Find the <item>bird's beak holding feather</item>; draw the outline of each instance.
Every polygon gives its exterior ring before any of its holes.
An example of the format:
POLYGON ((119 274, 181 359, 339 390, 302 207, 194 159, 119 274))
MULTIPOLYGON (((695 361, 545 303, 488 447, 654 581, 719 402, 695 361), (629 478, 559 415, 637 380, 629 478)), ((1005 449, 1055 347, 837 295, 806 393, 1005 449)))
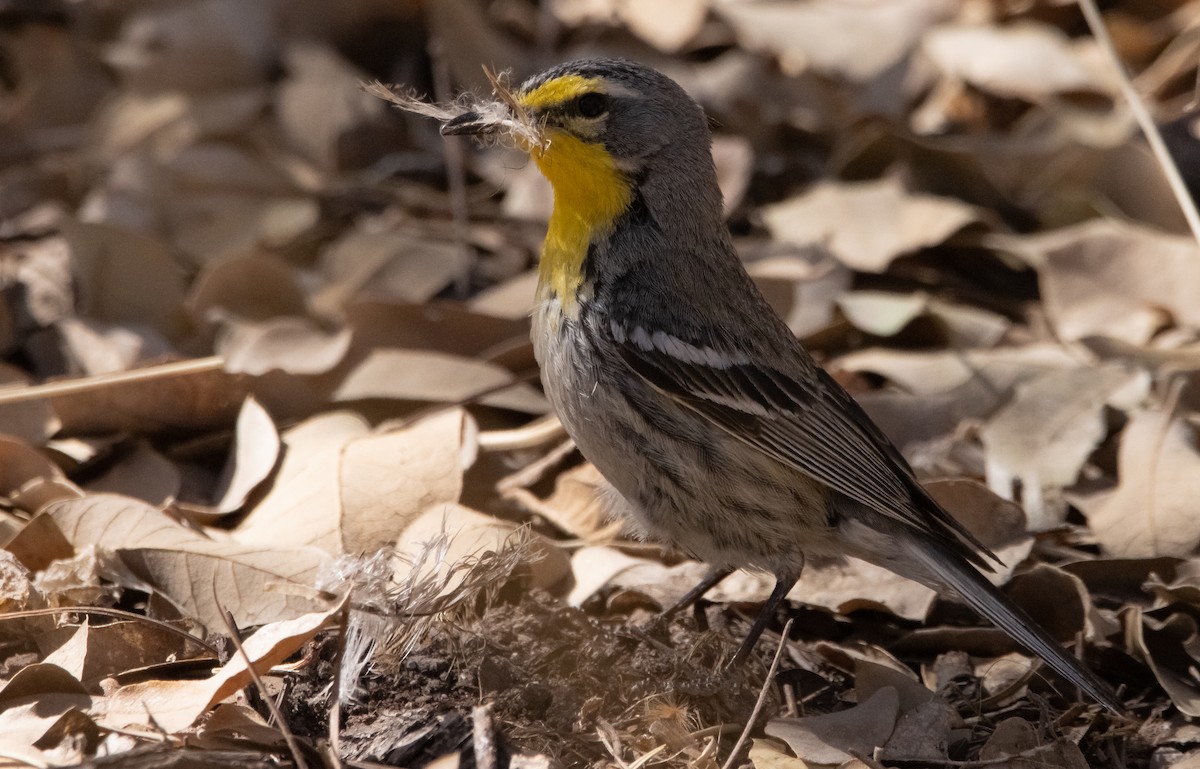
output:
POLYGON ((483 135, 496 133, 503 127, 503 123, 494 116, 473 111, 469 111, 459 115, 442 124, 440 131, 442 136, 463 135, 483 135))

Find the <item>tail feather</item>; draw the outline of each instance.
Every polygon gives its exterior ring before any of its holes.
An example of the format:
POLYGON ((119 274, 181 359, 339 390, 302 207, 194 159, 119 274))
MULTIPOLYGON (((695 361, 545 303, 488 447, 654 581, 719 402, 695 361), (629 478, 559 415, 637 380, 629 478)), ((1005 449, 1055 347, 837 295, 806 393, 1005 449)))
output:
POLYGON ((1109 687, 1076 658, 1072 656, 1035 621, 968 563, 948 552, 942 552, 938 545, 913 538, 906 543, 911 554, 929 574, 934 575, 939 582, 954 589, 971 608, 1006 632, 1026 648, 1040 657, 1054 670, 1115 714, 1124 713, 1124 707, 1109 687))

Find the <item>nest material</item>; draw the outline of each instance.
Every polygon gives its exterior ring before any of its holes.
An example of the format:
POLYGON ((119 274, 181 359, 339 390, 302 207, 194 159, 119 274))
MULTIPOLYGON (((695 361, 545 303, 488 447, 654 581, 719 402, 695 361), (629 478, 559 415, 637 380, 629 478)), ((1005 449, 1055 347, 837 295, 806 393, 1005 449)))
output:
POLYGON ((362 90, 405 111, 435 119, 444 124, 464 114, 474 113, 494 129, 478 135, 482 139, 528 151, 544 151, 550 145, 543 124, 531 117, 521 104, 508 84, 508 72, 495 73, 485 66, 484 71, 492 87, 492 98, 486 100, 466 91, 447 104, 431 102, 413 92, 385 85, 378 80, 360 84, 362 90))

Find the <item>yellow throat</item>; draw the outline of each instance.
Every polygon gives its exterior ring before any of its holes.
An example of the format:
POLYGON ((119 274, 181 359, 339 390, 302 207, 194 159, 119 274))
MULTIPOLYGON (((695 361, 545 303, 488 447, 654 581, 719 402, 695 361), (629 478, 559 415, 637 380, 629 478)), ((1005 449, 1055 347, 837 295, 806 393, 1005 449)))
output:
MULTIPOLYGON (((549 135, 549 146, 544 149, 531 148, 530 153, 541 172, 551 184, 554 194, 554 205, 541 255, 538 295, 539 299, 558 298, 566 316, 575 317, 578 311, 577 293, 583 281, 583 265, 591 242, 610 231, 615 221, 630 205, 634 194, 628 179, 618 168, 613 158, 600 144, 586 142, 561 129, 552 129, 549 135)), ((572 75, 550 81, 520 98, 525 107, 539 107, 567 101, 596 87, 596 81, 572 75)))

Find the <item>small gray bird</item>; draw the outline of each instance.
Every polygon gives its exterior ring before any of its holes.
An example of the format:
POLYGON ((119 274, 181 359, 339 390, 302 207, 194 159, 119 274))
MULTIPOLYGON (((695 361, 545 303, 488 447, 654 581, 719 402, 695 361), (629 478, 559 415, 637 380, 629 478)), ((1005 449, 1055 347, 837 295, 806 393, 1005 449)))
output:
POLYGON ((628 503, 634 525, 646 536, 714 566, 711 576, 687 597, 697 597, 735 568, 752 567, 773 573, 777 585, 733 661, 743 660, 800 574, 806 555, 855 556, 940 590, 950 589, 1098 702, 1116 713, 1123 707, 1111 690, 979 573, 996 558, 927 494, 907 462, 852 398, 816 363, 761 296, 737 257, 724 221, 704 112, 674 81, 649 68, 626 60, 596 59, 563 64, 530 79, 500 109, 462 114, 443 125, 443 134, 480 134, 502 130, 498 114, 525 120, 543 140, 523 144, 554 189, 554 207, 542 253, 532 335, 546 393, 579 448, 628 503))

